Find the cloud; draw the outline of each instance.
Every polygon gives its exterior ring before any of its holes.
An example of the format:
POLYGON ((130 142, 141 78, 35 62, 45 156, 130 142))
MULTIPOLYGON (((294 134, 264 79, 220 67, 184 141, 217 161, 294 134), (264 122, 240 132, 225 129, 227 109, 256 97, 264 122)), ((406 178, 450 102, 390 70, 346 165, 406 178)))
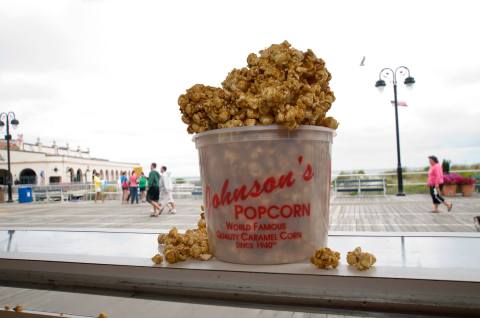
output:
POLYGON ((50 20, 34 15, 23 15, 9 16, 6 11, 0 11, 0 69, 4 72, 22 72, 26 73, 41 72, 49 72, 60 69, 64 69, 73 63, 72 47, 68 37, 63 31, 61 23, 54 23, 50 20))
POLYGON ((445 79, 447 85, 457 86, 472 85, 478 85, 480 82, 480 65, 473 65, 467 68, 459 68, 453 71, 451 75, 446 78, 445 79))

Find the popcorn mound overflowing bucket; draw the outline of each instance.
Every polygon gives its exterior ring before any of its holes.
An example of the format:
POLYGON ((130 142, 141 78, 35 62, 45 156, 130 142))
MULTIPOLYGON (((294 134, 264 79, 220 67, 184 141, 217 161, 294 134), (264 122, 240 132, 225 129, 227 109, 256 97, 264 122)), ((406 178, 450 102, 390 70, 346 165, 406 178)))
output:
POLYGON ((330 153, 333 131, 327 128, 307 126, 301 126, 293 131, 277 126, 256 126, 250 127, 215 130, 199 134, 194 137, 199 154, 210 251, 219 259, 235 263, 256 264, 266 264, 287 263, 303 260, 310 257, 316 246, 326 246, 329 218, 330 164, 330 153))
POLYGON ((311 50, 304 52, 291 48, 287 41, 260 51, 260 57, 252 53, 247 58, 248 67, 232 70, 219 88, 196 84, 178 98, 183 121, 187 124, 189 133, 198 133, 194 138, 199 154, 209 246, 211 252, 219 259, 230 262, 249 264, 274 264, 300 261, 309 258, 317 246, 326 246, 329 221, 329 199, 331 171, 331 145, 338 123, 334 118, 325 116, 335 98, 328 85, 331 76, 325 67, 324 61, 316 57, 311 50))

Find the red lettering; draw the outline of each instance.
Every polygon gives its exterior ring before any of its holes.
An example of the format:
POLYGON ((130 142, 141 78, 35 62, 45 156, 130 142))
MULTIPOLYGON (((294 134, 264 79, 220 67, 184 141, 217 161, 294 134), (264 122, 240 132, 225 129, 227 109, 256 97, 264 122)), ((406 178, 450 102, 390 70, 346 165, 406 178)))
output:
POLYGON ((294 215, 295 217, 299 217, 303 216, 301 214, 302 210, 302 206, 298 205, 300 204, 295 204, 294 207, 294 215))
MULTIPOLYGON (((235 216, 235 219, 254 220, 271 219, 269 220, 293 218, 300 218, 310 216, 310 203, 303 203, 301 204, 285 204, 281 206, 276 205, 266 206, 262 205, 256 206, 249 206, 235 205, 233 212, 235 216)), ((255 231, 282 229, 286 228, 286 223, 274 224, 264 224, 245 222, 247 223, 231 223, 227 221, 226 224, 228 230, 234 230, 249 231, 253 229, 255 231)))
POLYGON ((253 198, 255 198, 261 195, 262 191, 260 183, 259 184, 258 180, 255 180, 253 185, 249 192, 249 196, 253 198))
POLYGON ((216 193, 213 197, 212 203, 214 208, 218 208, 218 207, 220 204, 220 199, 216 193))
POLYGON ((313 169, 311 165, 312 164, 307 164, 307 166, 303 175, 303 179, 306 181, 310 181, 313 177, 314 173, 313 174, 313 169))
POLYGON ((245 208, 244 213, 245 217, 248 219, 255 219, 257 214, 255 208, 251 206, 249 206, 245 208), (250 215, 249 216, 249 211, 251 211, 250 215))
POLYGON ((260 184, 256 179, 250 188, 247 192, 248 187, 245 184, 233 190, 233 197, 231 191, 229 191, 229 181, 227 178, 223 184, 219 196, 216 192, 213 196, 211 201, 210 199, 210 189, 207 185, 206 199, 208 199, 207 206, 210 206, 210 201, 214 208, 217 208, 221 205, 229 205, 233 202, 243 201, 249 198, 255 198, 261 195, 263 192, 270 193, 278 189, 288 188, 293 186, 295 182, 292 171, 290 171, 285 175, 281 175, 278 180, 274 177, 269 177, 264 180, 263 184, 260 184))
POLYGON ((269 193, 273 192, 276 188, 277 187, 275 178, 273 177, 268 177, 264 182, 264 189, 265 193, 269 193))
MULTIPOLYGON (((237 202, 238 201, 247 199, 249 194, 247 192, 247 187, 244 185, 241 186, 241 187, 234 190, 233 199, 233 201, 237 202)), ((230 202, 229 203, 230 205, 230 202)))
POLYGON ((259 219, 261 219, 263 215, 267 213, 267 210, 265 206, 259 206, 258 209, 259 219))
POLYGON ((280 176, 279 181, 278 187, 281 189, 282 189, 285 187, 292 187, 295 182, 295 180, 293 177, 293 173, 294 172, 290 171, 286 174, 288 175, 284 175, 280 176))
POLYGON ((306 204, 302 204, 302 215, 306 215, 310 216, 310 203, 306 204))
POLYGON ((274 205, 273 205, 268 208, 267 213, 270 218, 275 219, 279 217, 279 215, 277 214, 273 214, 271 213, 273 209, 274 209, 278 210, 278 206, 274 205))
POLYGON ((283 218, 289 218, 292 214, 293 213, 292 208, 290 205, 283 205, 280 209, 280 213, 283 218), (289 211, 286 211, 287 210, 289 211))
POLYGON ((235 218, 238 219, 240 214, 244 213, 243 212, 243 207, 239 205, 235 205, 234 209, 235 213, 235 218))
POLYGON ((228 190, 229 181, 230 180, 226 179, 222 187, 221 194, 221 204, 223 205, 232 203, 231 194, 228 190))

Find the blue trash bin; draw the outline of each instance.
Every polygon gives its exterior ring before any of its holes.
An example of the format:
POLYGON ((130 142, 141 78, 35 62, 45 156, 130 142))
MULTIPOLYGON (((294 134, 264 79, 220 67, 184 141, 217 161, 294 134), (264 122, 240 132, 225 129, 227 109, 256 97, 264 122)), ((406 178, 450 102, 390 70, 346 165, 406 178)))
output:
POLYGON ((33 200, 32 189, 33 188, 29 187, 18 188, 18 197, 19 203, 26 203, 34 201, 33 200))

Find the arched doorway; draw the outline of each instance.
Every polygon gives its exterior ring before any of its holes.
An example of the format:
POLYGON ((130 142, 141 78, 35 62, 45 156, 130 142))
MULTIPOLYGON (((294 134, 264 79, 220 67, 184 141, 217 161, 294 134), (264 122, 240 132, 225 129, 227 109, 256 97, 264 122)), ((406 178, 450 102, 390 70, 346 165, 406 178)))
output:
POLYGON ((67 174, 69 174, 69 179, 72 184, 75 180, 75 173, 73 169, 74 168, 70 168, 67 170, 67 174))
POLYGON ((10 176, 10 180, 11 178, 11 172, 10 175, 8 174, 8 170, 4 169, 0 169, 0 185, 7 185, 9 179, 8 176, 10 176))
POLYGON ((114 170, 111 170, 110 174, 111 178, 111 181, 116 181, 115 177, 114 170))
POLYGON ((20 173, 20 180, 19 178, 20 184, 27 184, 36 185, 37 183, 37 176, 34 170, 33 170, 29 168, 25 168, 27 169, 23 169, 20 173))
POLYGON ((119 178, 119 172, 117 169, 115 172, 115 178, 118 182, 119 178))
POLYGON ((74 181, 79 182, 83 182, 83 177, 82 170, 80 169, 78 169, 76 175, 76 180, 74 181))
POLYGON ((105 178, 108 182, 110 180, 108 168, 107 170, 106 168, 105 173, 105 178))
POLYGON ((102 168, 100 171, 100 179, 102 179, 103 181, 104 177, 104 173, 102 168))

